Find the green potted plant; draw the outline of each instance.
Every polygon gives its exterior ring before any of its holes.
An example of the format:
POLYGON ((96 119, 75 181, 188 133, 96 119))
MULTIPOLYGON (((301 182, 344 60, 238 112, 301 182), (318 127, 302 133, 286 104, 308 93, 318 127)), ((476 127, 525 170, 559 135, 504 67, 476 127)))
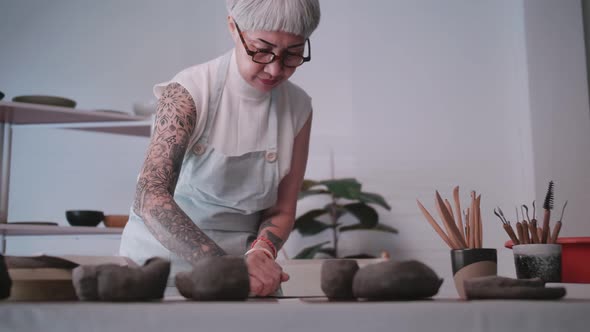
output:
MULTIPOLYGON (((398 229, 379 223, 379 216, 373 205, 379 206, 387 210, 391 210, 390 206, 380 194, 365 192, 361 190, 362 185, 355 178, 343 178, 320 181, 304 180, 298 199, 302 199, 310 196, 321 195, 328 195, 331 199, 329 203, 321 208, 313 209, 300 216, 295 220, 294 231, 298 232, 303 236, 312 236, 328 230, 332 231, 332 241, 327 241, 305 248, 298 253, 294 258, 299 259, 307 259, 312 258, 320 252, 334 258, 339 258, 338 251, 339 237, 342 232, 365 230, 369 230, 392 233, 398 233, 398 229), (347 214, 354 216, 358 223, 347 225, 339 222, 340 218, 347 214), (327 222, 317 219, 321 217, 328 220, 327 222), (326 246, 331 242, 332 246, 326 246)), ((352 257, 366 257, 367 255, 361 254, 352 257)))

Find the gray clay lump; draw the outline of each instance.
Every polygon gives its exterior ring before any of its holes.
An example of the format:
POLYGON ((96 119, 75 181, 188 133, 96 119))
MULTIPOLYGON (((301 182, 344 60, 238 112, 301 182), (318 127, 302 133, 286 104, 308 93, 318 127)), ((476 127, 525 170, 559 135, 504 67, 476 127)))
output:
POLYGON ((431 268, 424 264, 414 260, 409 261, 399 262, 388 261, 369 265, 362 268, 356 273, 353 283, 353 293, 355 297, 373 300, 412 300, 426 298, 436 295, 441 285, 443 280, 439 278, 431 268))

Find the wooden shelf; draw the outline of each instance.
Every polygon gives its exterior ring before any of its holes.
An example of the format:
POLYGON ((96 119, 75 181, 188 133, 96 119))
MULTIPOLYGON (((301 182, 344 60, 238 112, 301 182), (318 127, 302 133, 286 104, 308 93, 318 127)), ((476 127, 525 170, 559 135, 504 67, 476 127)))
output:
POLYGON ((146 118, 130 115, 106 112, 86 110, 71 108, 44 105, 15 102, 4 102, 0 101, 0 122, 6 122, 14 124, 36 124, 90 122, 119 121, 131 121, 146 120, 146 118))
POLYGON ((123 228, 90 227, 76 226, 64 226, 42 225, 30 225, 8 224, 0 224, 0 234, 6 236, 28 236, 51 235, 86 235, 109 234, 122 234, 123 228))
POLYGON ((73 129, 104 132, 114 134, 120 134, 149 137, 150 133, 149 118, 132 115, 98 111, 86 110, 36 104, 13 102, 0 102, 0 123, 8 123, 14 125, 31 125, 54 124, 84 124, 97 123, 97 126, 82 126, 78 127, 69 125, 67 129, 73 129), (121 122, 129 122, 129 126, 121 125, 121 122), (113 126, 109 126, 108 122, 113 122, 113 126))

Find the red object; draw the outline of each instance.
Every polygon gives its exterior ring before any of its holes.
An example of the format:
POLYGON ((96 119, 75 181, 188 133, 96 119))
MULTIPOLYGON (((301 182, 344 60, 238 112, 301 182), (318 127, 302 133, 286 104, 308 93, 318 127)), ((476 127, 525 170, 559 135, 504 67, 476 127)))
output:
MULTIPOLYGON (((562 245, 562 283, 590 283, 590 237, 566 237, 564 238, 558 238, 557 243, 562 245)), ((512 241, 510 240, 505 242, 505 247, 511 249, 513 245, 512 241)))
POLYGON ((277 256, 277 252, 276 248, 273 243, 269 240, 263 237, 260 237, 253 241, 252 245, 251 243, 251 248, 254 248, 255 244, 259 241, 261 241, 265 243, 271 248, 274 258, 278 257, 277 256))

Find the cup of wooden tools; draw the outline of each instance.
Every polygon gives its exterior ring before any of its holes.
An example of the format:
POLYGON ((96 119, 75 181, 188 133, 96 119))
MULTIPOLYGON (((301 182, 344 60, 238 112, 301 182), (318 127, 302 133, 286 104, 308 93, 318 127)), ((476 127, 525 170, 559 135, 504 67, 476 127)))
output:
POLYGON ((561 269, 562 247, 557 242, 562 223, 563 214, 567 205, 567 200, 562 209, 561 218, 554 224, 552 232, 550 221, 554 197, 554 183, 550 180, 543 206, 544 213, 542 225, 537 223, 535 202, 533 201, 532 219, 530 219, 528 206, 524 205, 521 206, 522 222, 519 221, 518 208, 516 208, 516 234, 511 224, 500 208, 494 209, 494 213, 501 221, 504 229, 508 235, 511 241, 507 242, 505 246, 513 249, 516 274, 518 279, 540 278, 547 282, 561 282, 561 269))
POLYGON ((495 248, 483 248, 483 233, 481 213, 481 195, 477 195, 475 191, 471 191, 471 202, 465 211, 461 210, 459 187, 453 188, 454 212, 450 202, 446 199, 443 200, 437 190, 435 196, 435 203, 438 214, 442 221, 446 233, 418 199, 417 201, 418 206, 426 219, 440 237, 451 249, 451 258, 453 274, 456 289, 460 297, 465 300, 464 281, 475 277, 492 276, 497 275, 497 253, 495 248))

